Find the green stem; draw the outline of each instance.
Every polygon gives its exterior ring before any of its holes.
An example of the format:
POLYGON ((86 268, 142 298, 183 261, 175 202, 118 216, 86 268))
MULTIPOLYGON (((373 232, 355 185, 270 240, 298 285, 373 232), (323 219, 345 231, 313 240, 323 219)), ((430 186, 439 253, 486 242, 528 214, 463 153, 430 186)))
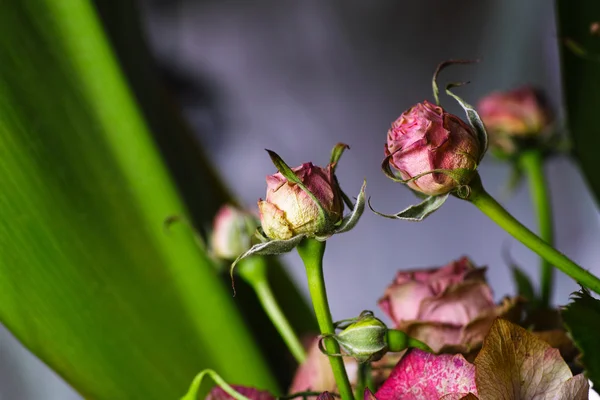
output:
MULTIPOLYGON (((304 263, 306 270, 309 289, 318 324, 322 335, 330 335, 335 333, 333 322, 328 303, 323 272, 323 258, 326 242, 320 242, 314 239, 307 239, 302 241, 297 248, 297 250, 304 263)), ((329 360, 332 368, 334 377, 340 394, 343 400, 353 400, 353 395, 351 386, 347 375, 342 357, 336 356, 329 356, 329 360)), ((333 338, 324 338, 324 342, 325 348, 329 354, 340 354, 340 349, 338 344, 333 338)))
POLYGON ((573 278, 581 284, 600 294, 600 279, 582 268, 560 252, 555 249, 524 226, 509 213, 491 196, 486 192, 482 185, 479 175, 476 175, 470 183, 471 192, 469 196, 466 200, 470 201, 492 220, 511 235, 533 251, 566 274, 573 278))
POLYGON ((403 331, 393 329, 389 329, 386 334, 386 341, 390 352, 397 352, 402 351, 408 348, 417 348, 427 352, 433 353, 433 350, 425 343, 413 338, 409 336, 403 331))
POLYGON ((274 296, 268 281, 267 270, 267 264, 264 257, 255 256, 246 258, 239 262, 237 269, 238 273, 254 290, 264 310, 283 339, 292 354, 300 365, 306 360, 306 353, 301 343, 277 302, 274 296))
POLYGON ((368 380, 371 373, 371 367, 370 363, 358 363, 358 372, 357 381, 354 393, 355 393, 355 398, 359 399, 364 396, 364 392, 366 387, 368 387, 368 380))
MULTIPOLYGON (((553 220, 549 194, 543 168, 543 158, 540 150, 535 149, 523 153, 520 158, 521 166, 528 175, 530 191, 534 206, 537 213, 539 234, 541 238, 550 245, 554 245, 553 220)), ((554 270, 552 266, 546 259, 542 258, 540 266, 541 289, 540 294, 541 307, 545 308, 549 308, 553 288, 554 274, 554 270)))

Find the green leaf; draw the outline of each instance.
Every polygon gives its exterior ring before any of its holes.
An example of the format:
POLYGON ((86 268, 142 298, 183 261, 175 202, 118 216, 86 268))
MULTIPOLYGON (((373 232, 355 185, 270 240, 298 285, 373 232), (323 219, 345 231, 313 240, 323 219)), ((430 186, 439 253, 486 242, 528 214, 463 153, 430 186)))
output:
POLYGON ((531 281, 528 275, 518 266, 514 264, 510 266, 513 279, 517 287, 517 294, 523 297, 531 302, 536 300, 535 290, 531 281))
POLYGON ((447 200, 450 193, 436 196, 430 196, 420 203, 416 205, 413 205, 396 214, 390 215, 381 213, 376 211, 372 208, 369 200, 369 207, 376 214, 386 218, 413 221, 417 222, 421 221, 441 207, 445 202, 447 200))
POLYGON ((600 200, 600 174, 598 174, 598 149, 600 149, 600 125, 598 121, 598 104, 600 104, 600 64, 597 60, 575 52, 564 45, 570 42, 575 43, 588 54, 600 55, 600 39, 590 33, 590 27, 593 22, 598 21, 600 13, 600 2, 593 0, 585 0, 574 2, 567 0, 557 0, 557 17, 559 28, 559 44, 561 48, 562 62, 562 77, 567 117, 567 122, 571 136, 575 154, 588 184, 595 195, 597 205, 600 200))
POLYGON ((600 300, 593 298, 585 288, 580 291, 573 293, 571 297, 573 301, 566 306, 561 314, 563 321, 576 345, 581 352, 581 361, 585 368, 587 377, 591 380, 595 391, 600 393, 600 343, 598 340, 598 332, 600 332, 600 300))
POLYGON ((24 345, 54 369, 87 398, 99 399, 137 398, 154 399, 176 398, 182 395, 196 372, 210 365, 229 381, 276 390, 276 385, 232 301, 230 293, 214 273, 207 256, 198 249, 188 229, 175 227, 171 236, 165 235, 161 222, 169 215, 186 213, 145 124, 122 77, 90 2, 77 0, 28 0, 11 2, 0 12, 0 152, 1 210, 0 234, 3 250, 0 254, 0 319, 24 345))
MULTIPOLYGON (((212 225, 214 215, 223 204, 235 202, 200 147, 197 138, 198 132, 193 131, 184 121, 172 97, 165 89, 163 82, 164 74, 155 66, 154 58, 149 52, 141 29, 140 12, 133 0, 96 0, 94 3, 102 19, 124 72, 148 124, 152 135, 176 184, 190 215, 190 221, 205 235, 203 228, 212 225)), ((287 347, 265 313, 252 288, 242 281, 236 285, 237 295, 235 304, 246 320, 253 323, 248 324, 264 356, 282 385, 286 386, 295 370, 295 365, 279 355, 287 351, 287 347)), ((314 332, 318 329, 312 308, 301 294, 282 264, 274 257, 270 257, 268 272, 274 294, 298 335, 314 332)), ((226 273, 219 276, 226 286, 229 296, 231 280, 226 273)))

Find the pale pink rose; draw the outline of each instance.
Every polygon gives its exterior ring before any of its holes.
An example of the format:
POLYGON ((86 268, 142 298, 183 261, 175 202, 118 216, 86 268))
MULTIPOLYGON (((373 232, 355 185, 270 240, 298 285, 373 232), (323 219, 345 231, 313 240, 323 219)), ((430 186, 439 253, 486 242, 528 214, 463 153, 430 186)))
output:
MULTIPOLYGON (((280 172, 266 177, 267 187, 266 199, 258 202, 261 222, 264 232, 269 238, 284 240, 300 234, 305 234, 312 236, 324 233, 323 231, 332 227, 320 219, 319 209, 316 203, 296 183, 290 183, 280 172)), ((329 165, 325 168, 315 166, 311 163, 306 163, 292 169, 307 188, 320 202, 328 214, 330 219, 329 223, 336 223, 342 219, 343 211, 343 204, 340 190, 334 175, 333 166, 329 165)))
MULTIPOLYGON (((261 390, 250 387, 240 386, 236 385, 232 385, 232 388, 244 396, 252 400, 274 400, 277 398, 266 391, 261 390)), ((204 400, 234 400, 234 398, 228 394, 219 386, 215 386, 209 393, 204 400)))
POLYGON ((211 249, 216 257, 228 260, 235 259, 251 247, 252 237, 257 227, 257 222, 255 216, 229 205, 224 205, 219 210, 214 220, 211 238, 211 249))
POLYGON ((478 112, 490 135, 498 132, 502 132, 511 135, 518 135, 522 136, 531 135, 537 135, 552 122, 552 114, 545 99, 539 90, 527 86, 513 90, 504 92, 495 92, 488 95, 481 99, 478 105, 478 112))
MULTIPOLYGON (((315 338, 309 346, 307 358, 298 368, 288 392, 289 394, 306 391, 312 391, 323 392, 327 391, 336 393, 338 392, 335 380, 328 357, 322 353, 318 346, 319 339, 315 338)), ((345 357, 344 362, 351 384, 355 384, 357 379, 358 369, 358 364, 353 358, 345 357)))
POLYGON ((519 300, 505 300, 500 306, 494 303, 492 292, 484 278, 485 268, 476 268, 468 258, 464 257, 441 268, 398 272, 396 279, 386 290, 383 298, 379 299, 379 306, 390 317, 400 330, 404 331, 411 336, 426 343, 435 351, 439 351, 445 347, 454 347, 462 351, 467 351, 481 344, 494 319, 499 316, 505 316, 519 304, 519 300))
POLYGON ((392 125, 388 132, 385 153, 386 157, 391 155, 390 166, 398 171, 403 180, 407 180, 436 169, 446 169, 457 175, 453 177, 443 173, 429 173, 406 184, 413 189, 428 195, 437 195, 444 194, 456 188, 469 182, 474 173, 482 151, 478 138, 472 128, 455 115, 445 112, 442 107, 424 101, 405 111, 392 125))

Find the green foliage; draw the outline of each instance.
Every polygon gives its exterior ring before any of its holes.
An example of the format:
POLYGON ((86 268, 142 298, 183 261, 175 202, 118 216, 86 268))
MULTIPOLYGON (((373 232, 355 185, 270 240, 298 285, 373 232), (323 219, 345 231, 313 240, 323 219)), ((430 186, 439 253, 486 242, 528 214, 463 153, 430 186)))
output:
POLYGON ((567 305, 561 314, 564 322, 576 345, 581 352, 581 359, 586 371, 586 375, 592 382, 595 390, 600 394, 600 343, 598 340, 598 332, 600 332, 600 300, 593 298, 587 290, 583 289, 581 291, 573 293, 572 298, 573 301, 567 305))
POLYGON ((568 122, 575 153, 588 183, 595 195, 596 201, 600 201, 600 174, 598 174, 598 149, 600 149, 600 124, 598 120, 598 104, 600 104, 600 37, 591 34, 590 29, 592 23, 598 21, 600 14, 600 3, 596 0, 584 0, 575 2, 568 0, 557 0, 557 14, 559 29, 559 42, 562 52, 562 76, 568 122))
POLYGON ((265 363, 233 303, 230 290, 223 285, 185 227, 175 228, 170 236, 163 231, 162 222, 167 215, 185 212, 149 133, 126 86, 90 3, 77 0, 24 0, 5 3, 0 14, 0 153, 0 195, 2 251, 0 255, 0 319, 24 344, 86 397, 97 399, 139 398, 150 399, 177 398, 183 394, 196 372, 210 366, 231 382, 278 390, 265 363))

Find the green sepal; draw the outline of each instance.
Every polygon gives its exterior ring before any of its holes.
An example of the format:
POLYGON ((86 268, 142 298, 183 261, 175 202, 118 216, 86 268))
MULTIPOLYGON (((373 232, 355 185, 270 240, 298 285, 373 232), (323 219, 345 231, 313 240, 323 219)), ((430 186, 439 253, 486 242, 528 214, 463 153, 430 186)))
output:
POLYGON ((363 213, 365 208, 366 198, 365 192, 366 188, 366 180, 364 180, 360 191, 357 197, 356 203, 350 214, 346 215, 339 224, 334 231, 334 234, 344 233, 349 231, 355 227, 363 213))
POLYGON ((192 382, 188 391, 180 400, 197 400, 200 387, 204 377, 208 376, 222 389, 235 400, 250 400, 249 398, 236 391, 235 389, 225 382, 225 380, 221 377, 214 371, 210 369, 205 369, 196 376, 192 382))
POLYGON ((345 150, 350 148, 351 147, 346 144, 342 143, 338 143, 333 147, 330 159, 330 164, 334 173, 337 166, 338 162, 342 155, 345 150))
POLYGON ((278 154, 268 149, 266 149, 272 161, 276 168, 287 180, 296 184, 314 201, 318 208, 321 220, 328 222, 330 217, 322 205, 322 204, 312 192, 303 184, 301 180, 292 170, 278 154))
POLYGON ((409 207, 396 214, 390 215, 381 213, 373 209, 370 203, 370 198, 368 202, 369 208, 376 214, 385 218, 396 219, 420 222, 441 207, 449 197, 450 193, 445 194, 436 196, 430 196, 420 203, 409 207))
POLYGON ((467 184, 470 179, 463 179, 466 177, 470 178, 475 170, 465 169, 467 168, 447 169, 435 169, 424 172, 408 179, 399 178, 393 170, 389 162, 395 153, 395 152, 385 157, 381 165, 381 169, 386 176, 387 177, 395 182, 406 184, 414 181, 422 177, 430 174, 439 173, 449 176, 456 182, 461 185, 467 184))
POLYGON ((446 93, 458 102, 464 110, 471 126, 475 131, 481 148, 480 157, 479 155, 478 163, 482 160, 488 148, 489 142, 488 135, 484 125, 479 115, 473 107, 458 96, 453 93, 450 89, 464 85, 469 82, 463 82, 459 83, 451 83, 446 86, 446 93))
POLYGON ((276 255, 286 253, 291 251, 307 236, 302 234, 303 235, 298 235, 286 240, 272 240, 254 245, 248 250, 242 254, 231 264, 230 271, 230 276, 232 281, 232 285, 235 294, 234 277, 233 275, 236 264, 241 260, 247 257, 255 255, 276 255))
POLYGON ((469 64, 478 63, 480 60, 468 60, 454 59, 450 59, 439 64, 434 72, 432 80, 432 84, 433 96, 437 105, 440 106, 439 95, 439 88, 437 83, 437 79, 442 70, 446 68, 451 65, 458 64, 469 64))
POLYGON ((582 287, 581 291, 573 293, 571 296, 572 301, 562 310, 561 315, 565 325, 577 347, 581 352, 580 360, 584 367, 586 376, 592 383, 593 387, 596 392, 600 393, 600 342, 598 339, 598 332, 600 332, 600 300, 592 297, 587 289, 582 287))

